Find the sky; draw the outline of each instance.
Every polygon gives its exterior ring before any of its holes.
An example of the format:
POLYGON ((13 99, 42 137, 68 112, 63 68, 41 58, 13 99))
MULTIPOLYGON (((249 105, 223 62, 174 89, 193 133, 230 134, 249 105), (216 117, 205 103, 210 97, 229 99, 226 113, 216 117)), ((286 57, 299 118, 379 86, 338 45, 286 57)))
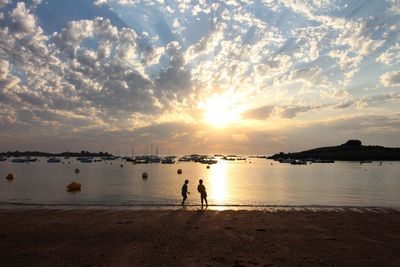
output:
POLYGON ((226 153, 259 155, 299 151, 316 147, 338 145, 350 139, 358 139, 368 145, 400 147, 400 0, 261 0, 257 1, 241 0, 210 1, 204 0, 75 0, 38 0, 22 1, 0 0, 0 151, 35 150, 53 152, 91 150, 123 154, 133 148, 135 154, 153 153, 158 146, 159 154, 226 153))

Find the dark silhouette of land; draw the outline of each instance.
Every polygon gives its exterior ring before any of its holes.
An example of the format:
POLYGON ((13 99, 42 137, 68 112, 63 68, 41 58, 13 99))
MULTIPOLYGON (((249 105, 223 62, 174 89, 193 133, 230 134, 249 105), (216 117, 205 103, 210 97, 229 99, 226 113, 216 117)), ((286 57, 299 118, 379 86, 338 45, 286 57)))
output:
POLYGON ((376 160, 380 161, 385 160, 400 160, 400 148, 392 148, 380 146, 364 146, 361 141, 357 140, 348 140, 347 142, 339 146, 323 147, 300 152, 289 153, 285 153, 281 152, 270 157, 270 159, 307 159, 336 160, 356 161, 369 160, 376 160))

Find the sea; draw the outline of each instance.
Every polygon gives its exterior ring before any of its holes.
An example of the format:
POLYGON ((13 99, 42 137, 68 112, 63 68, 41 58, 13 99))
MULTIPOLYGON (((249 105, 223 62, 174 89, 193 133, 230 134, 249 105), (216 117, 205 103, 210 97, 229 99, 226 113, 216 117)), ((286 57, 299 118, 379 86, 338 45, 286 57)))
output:
POLYGON ((186 202, 187 206, 198 207, 201 198, 197 190, 198 180, 202 179, 206 188, 209 207, 240 208, 284 207, 375 207, 400 208, 400 161, 390 161, 366 163, 339 161, 332 163, 315 163, 304 165, 294 165, 281 163, 263 158, 249 158, 239 161, 220 160, 208 168, 205 164, 190 162, 178 162, 174 164, 134 164, 120 160, 89 163, 82 163, 74 159, 65 159, 60 163, 47 163, 46 158, 38 158, 38 162, 24 163, 0 162, 0 206, 95 207, 140 207, 144 208, 171 207, 179 207, 182 198, 181 189, 185 179, 189 180, 188 189, 190 193, 186 202), (81 192, 68 192, 65 187, 72 182, 81 182, 81 192), (16 178, 10 182, 6 179, 7 173, 13 173, 16 178), (145 171, 148 175, 147 179, 141 178, 145 171), (74 173, 76 168, 80 170, 79 174, 74 173), (182 174, 178 174, 178 169, 182 169, 182 174))

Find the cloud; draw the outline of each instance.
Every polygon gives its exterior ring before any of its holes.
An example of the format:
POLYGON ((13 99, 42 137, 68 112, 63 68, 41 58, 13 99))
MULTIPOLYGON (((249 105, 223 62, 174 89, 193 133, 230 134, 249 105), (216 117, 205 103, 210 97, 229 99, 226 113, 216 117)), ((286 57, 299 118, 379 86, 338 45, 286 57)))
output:
POLYGON ((275 107, 267 105, 266 106, 262 106, 257 108, 251 109, 249 109, 242 113, 241 116, 244 119, 251 119, 264 120, 268 118, 272 113, 275 107))
POLYGON ((400 14, 400 1, 398 0, 389 0, 389 2, 391 5, 389 9, 389 13, 390 12, 397 15, 398 14, 400 14))
POLYGON ((380 76, 380 82, 386 87, 400 87, 400 71, 390 71, 392 72, 388 72, 380 76))
POLYGON ((281 117, 285 118, 292 119, 299 115, 299 114, 314 110, 317 110, 321 108, 320 106, 289 106, 287 107, 282 107, 278 109, 278 113, 281 117))
POLYGON ((351 97, 350 93, 347 90, 343 89, 333 89, 331 90, 321 90, 321 92, 320 93, 323 98, 342 99, 347 99, 351 97))
MULTIPOLYGON (((380 8, 371 0, 361 6, 346 1, 347 7, 335 1, 230 1, 210 3, 206 1, 182 1, 176 2, 140 0, 95 0, 79 18, 56 10, 49 10, 56 16, 65 16, 67 23, 51 28, 56 32, 45 32, 47 20, 42 11, 49 6, 46 1, 35 1, 33 5, 21 2, 6 7, 0 15, 0 119, 8 132, 0 132, 0 137, 21 136, 29 143, 28 133, 21 133, 20 129, 29 128, 29 133, 36 138, 39 134, 83 138, 84 134, 117 140, 124 135, 127 141, 133 133, 143 134, 143 142, 158 131, 164 132, 158 138, 190 141, 191 137, 216 147, 218 142, 227 142, 222 135, 209 137, 198 128, 208 128, 200 122, 202 110, 195 108, 215 94, 227 96, 241 114, 243 121, 238 123, 240 127, 233 128, 229 140, 240 145, 252 141, 252 133, 245 133, 239 128, 251 124, 268 124, 270 120, 284 121, 288 124, 305 123, 310 114, 318 120, 356 113, 390 114, 398 100, 399 74, 396 70, 399 64, 398 29, 396 17, 396 0, 386 2, 380 8), (101 11, 105 8, 121 20, 128 27, 117 26, 101 11), (381 95, 373 95, 362 88, 375 88, 379 82, 385 87, 381 95)), ((71 9, 80 7, 78 1, 70 1, 71 9)), ((0 7, 4 7, 11 2, 0 0, 0 7)), ((281 131, 281 136, 292 136, 281 131)))
POLYGON ((99 6, 100 8, 100 6, 108 4, 108 0, 95 0, 94 3, 95 6, 99 6))
POLYGON ((0 0, 0 8, 1 8, 7 5, 12 1, 10 0, 0 0))
POLYGON ((11 23, 9 24, 9 28, 10 32, 14 33, 18 38, 22 38, 26 35, 32 34, 33 33, 37 30, 35 17, 31 14, 30 15, 30 10, 25 7, 25 3, 21 2, 18 2, 15 9, 12 11, 10 15, 11 23))
POLYGON ((377 58, 377 61, 386 65, 391 66, 392 66, 399 63, 397 62, 400 62, 400 44, 398 43, 390 47, 377 58))

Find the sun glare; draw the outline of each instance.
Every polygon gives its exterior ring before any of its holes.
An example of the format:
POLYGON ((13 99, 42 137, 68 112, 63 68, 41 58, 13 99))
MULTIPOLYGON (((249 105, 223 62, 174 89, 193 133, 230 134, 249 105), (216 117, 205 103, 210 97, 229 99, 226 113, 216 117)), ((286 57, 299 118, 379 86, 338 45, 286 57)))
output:
POLYGON ((221 95, 214 95, 206 101, 203 108, 205 112, 204 113, 204 120, 208 123, 218 128, 222 128, 232 123, 236 122, 240 119, 238 110, 232 102, 231 98, 227 96, 221 95))

